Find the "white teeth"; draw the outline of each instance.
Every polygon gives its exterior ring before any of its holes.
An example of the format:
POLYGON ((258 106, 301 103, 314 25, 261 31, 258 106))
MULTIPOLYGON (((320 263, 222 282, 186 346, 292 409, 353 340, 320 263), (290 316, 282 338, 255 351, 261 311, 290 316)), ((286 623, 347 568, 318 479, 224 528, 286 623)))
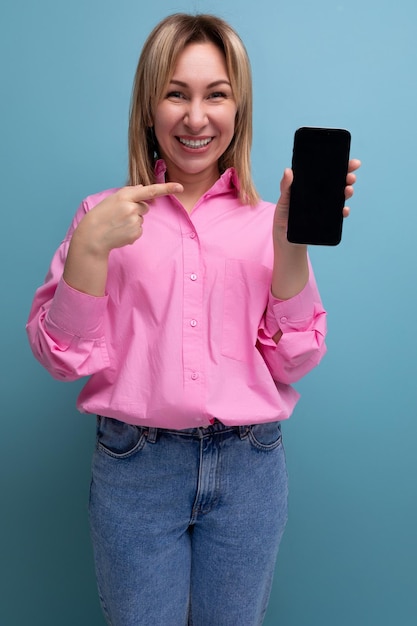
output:
POLYGON ((209 144, 212 140, 212 138, 210 138, 199 140, 191 140, 180 138, 179 139, 180 142, 187 147, 192 148, 200 148, 204 147, 209 144))

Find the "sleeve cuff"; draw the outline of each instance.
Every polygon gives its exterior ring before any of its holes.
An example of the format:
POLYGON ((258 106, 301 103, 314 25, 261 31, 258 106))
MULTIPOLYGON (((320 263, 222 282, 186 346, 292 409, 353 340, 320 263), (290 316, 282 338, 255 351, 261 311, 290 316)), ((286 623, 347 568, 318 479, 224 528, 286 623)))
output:
POLYGON ((280 300, 274 297, 270 291, 266 320, 266 326, 271 334, 271 336, 280 330, 284 333, 293 330, 305 330, 310 324, 315 311, 314 291, 309 281, 302 291, 295 296, 287 300, 280 300))
POLYGON ((56 290, 47 318, 48 322, 68 334, 85 339, 100 339, 104 334, 104 316, 107 306, 108 296, 98 297, 80 292, 71 287, 61 278, 56 290))

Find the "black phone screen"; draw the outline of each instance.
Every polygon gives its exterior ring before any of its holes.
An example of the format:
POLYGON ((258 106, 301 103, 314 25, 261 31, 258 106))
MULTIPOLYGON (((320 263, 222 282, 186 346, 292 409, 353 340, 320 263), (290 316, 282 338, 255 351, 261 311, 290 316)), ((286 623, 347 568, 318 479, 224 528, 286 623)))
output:
POLYGON ((345 201, 344 193, 348 166, 351 134, 345 129, 302 127, 295 132, 292 165, 294 176, 291 190, 287 237, 290 242, 296 243, 322 245, 336 245, 341 242, 343 217, 342 212, 345 201))

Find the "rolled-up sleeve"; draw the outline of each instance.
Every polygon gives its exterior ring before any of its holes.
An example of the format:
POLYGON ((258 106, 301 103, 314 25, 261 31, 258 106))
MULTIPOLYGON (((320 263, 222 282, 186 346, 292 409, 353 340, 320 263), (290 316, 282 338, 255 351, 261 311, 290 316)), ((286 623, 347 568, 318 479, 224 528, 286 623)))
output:
POLYGON ((106 344, 104 328, 104 315, 107 304, 107 297, 97 298, 74 290, 61 278, 52 299, 44 302, 42 295, 46 290, 47 284, 36 293, 27 327, 27 331, 30 345, 34 355, 53 377, 59 380, 71 381, 94 373, 103 369, 109 365, 109 360, 106 344))
POLYGON ((108 296, 96 297, 79 292, 66 284, 62 277, 71 236, 76 226, 87 210, 87 206, 84 202, 79 208, 65 239, 54 255, 43 285, 36 290, 26 326, 30 347, 35 357, 53 377, 59 380, 71 381, 101 371, 109 365, 109 359, 105 337, 105 318, 108 296))
POLYGON ((320 362, 326 351, 325 339, 326 333, 326 312, 323 307, 311 267, 309 281, 302 291, 294 297, 284 301, 275 298, 270 294, 267 308, 259 329, 258 338, 258 347, 274 379, 278 382, 289 384, 296 382, 316 366, 320 362), (282 334, 277 344, 273 338, 279 330, 282 334))

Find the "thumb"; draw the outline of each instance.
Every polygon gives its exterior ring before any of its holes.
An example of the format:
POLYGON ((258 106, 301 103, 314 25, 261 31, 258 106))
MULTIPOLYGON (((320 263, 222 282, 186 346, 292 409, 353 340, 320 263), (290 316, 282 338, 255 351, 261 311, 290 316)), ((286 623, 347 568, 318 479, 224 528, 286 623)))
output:
POLYGON ((289 201, 291 185, 293 181, 293 172, 291 168, 285 168, 280 184, 281 200, 285 202, 289 201))

